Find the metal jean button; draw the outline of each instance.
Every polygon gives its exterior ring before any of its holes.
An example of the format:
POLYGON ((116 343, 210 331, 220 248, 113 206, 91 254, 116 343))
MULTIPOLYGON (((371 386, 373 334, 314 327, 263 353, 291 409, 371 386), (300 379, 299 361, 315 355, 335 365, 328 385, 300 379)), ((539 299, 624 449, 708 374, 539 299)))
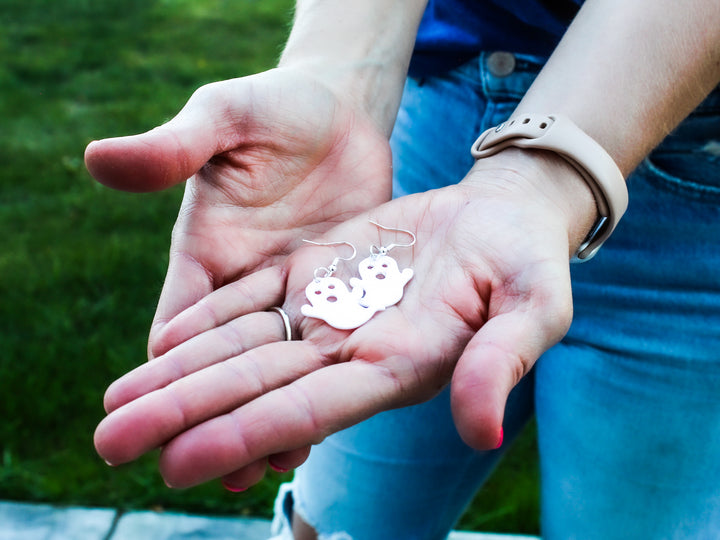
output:
POLYGON ((516 65, 516 60, 514 54, 507 52, 497 51, 490 54, 487 58, 486 62, 489 72, 496 77, 506 77, 514 72, 516 65))

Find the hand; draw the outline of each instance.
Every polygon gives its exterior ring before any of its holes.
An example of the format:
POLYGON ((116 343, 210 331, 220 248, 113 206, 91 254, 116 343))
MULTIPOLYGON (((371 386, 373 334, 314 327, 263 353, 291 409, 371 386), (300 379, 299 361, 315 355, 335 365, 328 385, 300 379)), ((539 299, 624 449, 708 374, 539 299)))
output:
MULTIPOLYGON (((185 195, 173 233, 169 268, 150 335, 149 357, 159 356, 189 337, 178 332, 161 332, 166 322, 216 289, 254 271, 282 262, 299 244, 301 238, 317 236, 341 221, 390 199, 391 163, 387 139, 364 114, 339 100, 329 89, 291 69, 277 69, 255 76, 216 83, 198 89, 175 119, 145 134, 90 143, 86 151, 86 165, 95 178, 114 188, 131 191, 160 190, 188 179, 185 195)), ((275 340, 275 328, 269 328, 257 343, 275 340)))
POLYGON ((369 322, 352 331, 336 330, 322 321, 300 315, 300 307, 307 303, 304 293, 316 267, 325 265, 335 254, 332 247, 308 247, 298 250, 281 269, 273 268, 243 278, 244 288, 256 291, 258 302, 248 302, 233 284, 208 296, 201 307, 194 305, 167 326, 186 335, 217 325, 116 382, 105 394, 109 415, 98 427, 95 440, 99 453, 113 464, 124 463, 163 445, 159 468, 170 486, 184 487, 222 476, 232 486, 247 487, 261 478, 267 456, 274 456, 274 464, 291 469, 306 459, 303 447, 381 411, 428 400, 450 381, 455 423, 465 442, 480 449, 497 446, 507 395, 538 357, 566 333, 572 314, 568 258, 593 222, 592 198, 581 180, 556 160, 544 167, 527 167, 527 154, 507 151, 479 163, 460 185, 392 201, 325 234, 325 241, 350 241, 358 247, 402 241, 368 223, 368 217, 386 226, 413 230, 418 237, 415 247, 390 252, 402 269, 410 265, 415 272, 398 304, 376 314, 369 322), (253 311, 264 302, 268 308, 282 292, 285 274, 287 289, 285 305, 303 341, 270 343, 233 357, 210 345, 224 343, 225 323, 251 329, 259 317, 253 311))

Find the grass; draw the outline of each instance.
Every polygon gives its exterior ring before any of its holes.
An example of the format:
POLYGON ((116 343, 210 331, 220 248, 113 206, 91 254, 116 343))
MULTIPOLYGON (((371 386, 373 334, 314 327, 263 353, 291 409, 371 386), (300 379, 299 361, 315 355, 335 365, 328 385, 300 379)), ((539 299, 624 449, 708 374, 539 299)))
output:
MULTIPOLYGON (((226 493, 216 482, 181 492, 167 489, 156 471, 156 455, 117 469, 108 468, 94 453, 91 433, 102 416, 101 398, 108 383, 144 360, 146 335, 167 264, 169 237, 183 188, 152 195, 133 195, 109 190, 91 181, 82 164, 83 149, 92 139, 144 131, 170 118, 198 86, 213 81, 256 72, 274 65, 291 17, 291 0, 71 0, 0 0, 0 230, 4 232, 0 246, 0 491, 0 498, 19 500, 129 508, 160 508, 222 514, 268 516, 280 476, 271 472, 261 484, 241 495, 226 493)), ((537 469, 532 431, 528 431, 461 521, 464 528, 522 532, 537 532, 537 469)))

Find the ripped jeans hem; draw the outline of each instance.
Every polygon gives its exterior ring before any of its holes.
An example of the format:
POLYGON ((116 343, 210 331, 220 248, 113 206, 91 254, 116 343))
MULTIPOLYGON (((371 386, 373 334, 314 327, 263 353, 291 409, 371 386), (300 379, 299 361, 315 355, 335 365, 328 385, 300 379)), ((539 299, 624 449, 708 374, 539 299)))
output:
MULTIPOLYGON (((275 503, 274 516, 271 526, 271 536, 269 540, 293 540, 292 523, 292 517, 294 512, 301 516, 304 520, 317 530, 317 526, 313 524, 309 521, 299 505, 296 505, 292 489, 292 483, 285 483, 280 486, 275 503)), ((318 532, 318 540, 352 540, 352 538, 347 532, 336 532, 325 534, 318 532)))

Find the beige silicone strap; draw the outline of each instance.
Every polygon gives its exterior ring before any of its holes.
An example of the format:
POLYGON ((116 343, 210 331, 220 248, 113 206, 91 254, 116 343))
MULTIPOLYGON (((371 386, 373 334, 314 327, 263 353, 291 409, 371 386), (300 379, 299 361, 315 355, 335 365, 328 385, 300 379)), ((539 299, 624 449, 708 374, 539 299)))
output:
POLYGON ((490 156, 508 147, 540 149, 552 151, 560 155, 578 171, 591 189, 597 203, 598 219, 587 237, 574 256, 575 261, 584 261, 590 259, 599 249, 605 240, 610 236, 628 206, 628 193, 623 175, 609 154, 595 141, 565 116, 555 114, 551 115, 528 114, 511 119, 501 125, 486 130, 474 143, 471 151, 473 156, 478 159, 490 156))

